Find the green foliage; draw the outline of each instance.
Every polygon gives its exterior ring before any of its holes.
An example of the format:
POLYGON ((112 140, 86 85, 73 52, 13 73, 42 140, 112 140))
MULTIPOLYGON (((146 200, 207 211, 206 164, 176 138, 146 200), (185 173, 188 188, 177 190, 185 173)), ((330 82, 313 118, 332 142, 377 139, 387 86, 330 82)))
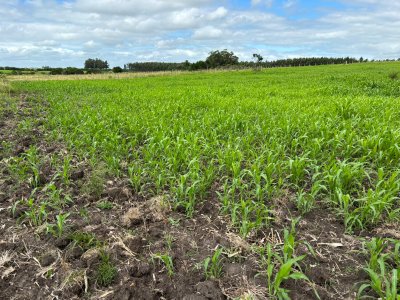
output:
POLYGON ((98 70, 107 69, 109 68, 109 64, 108 64, 107 60, 103 60, 96 58, 97 59, 93 59, 90 58, 85 61, 84 66, 85 69, 100 69, 98 70))
POLYGON ((31 226, 35 227, 39 226, 43 224, 47 221, 48 213, 47 203, 45 202, 40 203, 36 203, 32 197, 28 199, 23 199, 15 202, 11 209, 13 215, 15 216, 16 211, 17 207, 21 207, 24 213, 20 218, 23 221, 27 219, 31 226))
POLYGON ((69 185, 70 181, 70 177, 71 161, 71 157, 69 156, 65 156, 63 160, 62 173, 62 178, 63 182, 65 185, 69 185))
POLYGON ((104 210, 109 210, 113 208, 113 203, 106 200, 102 200, 104 201, 100 201, 97 205, 98 208, 104 210))
POLYGON ((367 291, 373 291, 380 299, 393 300, 398 300, 400 297, 400 256, 399 258, 400 241, 378 238, 373 238, 368 242, 366 244, 369 256, 369 260, 368 265, 365 269, 369 277, 369 282, 362 284, 359 289, 358 296, 360 299, 365 298, 369 298, 367 291))
POLYGON ((393 71, 389 73, 388 77, 393 80, 394 80, 398 79, 399 71, 393 71))
POLYGON ((87 232, 76 231, 71 234, 70 233, 70 238, 73 242, 75 246, 79 246, 80 247, 84 250, 88 250, 88 249, 101 246, 101 243, 99 242, 94 234, 87 232))
POLYGON ((170 276, 174 275, 174 267, 172 257, 167 253, 162 254, 158 253, 157 254, 153 254, 152 257, 153 263, 157 260, 163 263, 165 267, 167 270, 168 276, 170 276))
POLYGON ((40 179, 40 159, 39 155, 38 150, 35 146, 31 146, 24 154, 24 158, 27 162, 27 164, 31 172, 32 176, 29 180, 33 188, 37 187, 41 184, 40 179))
POLYGON ((101 261, 98 267, 97 272, 97 277, 96 275, 97 283, 101 286, 106 287, 113 283, 118 273, 116 268, 111 261, 110 256, 106 252, 102 251, 101 254, 101 261))
POLYGON ((219 247, 215 250, 214 254, 210 257, 208 257, 204 260, 203 265, 204 272, 206 279, 212 278, 215 279, 220 278, 222 275, 222 263, 223 257, 221 256, 222 254, 223 249, 219 247))
POLYGON ((64 213, 66 214, 58 213, 60 214, 56 215, 56 223, 54 224, 47 224, 47 232, 49 232, 53 234, 55 236, 59 238, 61 238, 63 235, 66 229, 66 222, 68 218, 71 215, 68 213, 64 213))
POLYGON ((44 192, 46 196, 48 205, 55 209, 60 209, 65 207, 69 204, 72 203, 72 200, 68 194, 65 194, 65 191, 62 189, 57 187, 54 182, 51 182, 45 186, 42 190, 42 192, 44 192))
POLYGON ((123 69, 121 67, 117 66, 115 67, 113 67, 112 70, 113 73, 122 73, 123 71, 123 69))
MULTIPOLYGON (((180 74, 120 80, 14 82, 15 86, 28 92, 45 94, 49 108, 46 126, 51 134, 61 139, 75 151, 77 156, 88 161, 94 168, 81 190, 99 200, 104 190, 107 174, 128 179, 135 196, 148 198, 168 194, 172 207, 181 210, 190 218, 205 201, 216 194, 221 212, 230 219, 231 225, 243 238, 252 238, 271 224, 275 211, 275 200, 286 197, 296 205, 300 213, 305 214, 324 201, 345 223, 347 232, 369 229, 383 222, 399 220, 400 166, 400 116, 399 87, 396 81, 389 80, 387 76, 396 63, 363 63, 351 65, 338 65, 315 68, 283 68, 274 70, 180 74)), ((26 155, 8 160, 12 175, 22 181, 30 177, 32 186, 40 188, 39 168, 41 164, 37 149, 30 149, 26 155)), ((68 181, 68 165, 66 160, 64 180, 68 181)), ((336 62, 351 62, 350 57, 336 62)), ((293 59, 291 63, 308 63, 293 59)))
POLYGON ((206 64, 211 68, 213 68, 225 66, 234 65, 238 63, 238 57, 233 54, 235 53, 231 52, 230 52, 225 49, 221 51, 218 50, 209 52, 209 55, 206 60, 206 64))
MULTIPOLYGON (((266 271, 267 279, 267 284, 269 296, 280 299, 289 299, 289 290, 285 289, 282 285, 286 280, 302 280, 309 281, 306 275, 301 271, 299 264, 306 257, 305 255, 299 256, 295 256, 295 252, 298 242, 295 241, 295 227, 296 221, 294 221, 290 230, 284 229, 284 242, 282 246, 274 248, 269 242, 264 246, 257 249, 260 256, 261 262, 266 271)), ((312 247, 306 244, 310 252, 313 253, 312 247)), ((315 292, 318 299, 319 295, 315 292)))
POLYGON ((91 175, 88 180, 84 185, 82 188, 82 191, 87 194, 90 195, 96 199, 99 199, 103 192, 104 192, 106 177, 109 171, 108 170, 106 166, 102 163, 98 164, 100 165, 95 166, 94 170, 92 171, 91 175))

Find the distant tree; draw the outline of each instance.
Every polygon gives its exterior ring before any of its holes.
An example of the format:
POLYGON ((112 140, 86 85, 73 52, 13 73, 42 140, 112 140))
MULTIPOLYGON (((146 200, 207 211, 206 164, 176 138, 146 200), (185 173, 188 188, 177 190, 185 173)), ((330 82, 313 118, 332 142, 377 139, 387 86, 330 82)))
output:
POLYGON ((255 63, 254 70, 261 70, 262 65, 261 64, 263 60, 263 57, 259 54, 254 53, 253 56, 253 57, 256 61, 255 63))
POLYGON ((204 61, 201 60, 196 62, 192 64, 191 63, 190 70, 198 70, 207 69, 207 65, 205 61, 204 61))
POLYGON ((84 74, 83 70, 81 69, 79 69, 75 67, 69 67, 65 68, 62 72, 62 74, 66 75, 83 74, 84 74))
POLYGON ((211 68, 214 68, 238 64, 238 57, 234 55, 234 53, 233 52, 229 52, 225 49, 221 51, 218 50, 210 52, 208 58, 207 56, 206 62, 207 66, 211 68))
POLYGON ((50 74, 53 75, 61 75, 63 73, 63 69, 61 68, 53 68, 52 70, 51 68, 50 74))
POLYGON ((253 59, 254 58, 256 59, 256 63, 258 64, 262 62, 264 58, 259 54, 254 53, 253 55, 253 59))
POLYGON ((360 57, 359 61, 361 64, 364 60, 364 58, 362 57, 360 57))
POLYGON ((113 67, 112 72, 115 73, 122 73, 123 71, 123 69, 121 67, 117 66, 115 67, 113 67))
POLYGON ((151 72, 166 71, 170 71, 187 70, 191 69, 191 65, 188 61, 186 62, 179 63, 167 62, 139 62, 129 63, 125 64, 126 69, 133 72, 151 72))
POLYGON ((191 65, 189 61, 187 60, 186 59, 184 63, 183 61, 183 66, 185 70, 189 70, 191 65))
POLYGON ((100 70, 107 69, 109 68, 109 64, 108 64, 107 60, 103 61, 104 60, 98 59, 99 58, 93 59, 90 58, 85 61, 84 66, 85 69, 96 69, 100 70))

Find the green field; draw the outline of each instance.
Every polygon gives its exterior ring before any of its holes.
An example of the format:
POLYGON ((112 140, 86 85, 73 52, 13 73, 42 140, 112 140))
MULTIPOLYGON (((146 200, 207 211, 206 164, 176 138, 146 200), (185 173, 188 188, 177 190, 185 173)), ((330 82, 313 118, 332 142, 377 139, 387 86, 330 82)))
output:
MULTIPOLYGON (((343 65, 204 73, 176 74, 169 76, 126 79, 59 81, 28 81, 12 83, 13 88, 27 96, 25 101, 33 115, 20 121, 16 133, 23 137, 39 127, 42 133, 18 156, 4 154, 2 162, 16 181, 15 190, 27 185, 36 190, 14 200, 25 211, 20 221, 34 228, 43 224, 60 224, 60 219, 68 213, 66 224, 81 226, 83 207, 89 211, 89 224, 96 223, 90 217, 92 213, 108 220, 107 227, 126 235, 127 226, 133 238, 150 225, 132 222, 131 226, 116 225, 130 207, 141 209, 149 199, 162 197, 162 207, 169 207, 163 231, 169 234, 176 245, 152 248, 164 235, 148 244, 150 251, 141 253, 137 258, 150 262, 156 273, 169 274, 164 293, 167 299, 186 296, 180 287, 189 284, 184 277, 193 277, 195 282, 219 282, 220 286, 230 280, 228 266, 234 262, 257 270, 257 274, 247 275, 249 288, 239 292, 245 283, 234 283, 236 294, 223 289, 225 296, 242 299, 285 298, 287 294, 296 299, 317 298, 317 294, 323 299, 338 299, 357 296, 398 300, 400 291, 399 231, 400 209, 400 81, 388 75, 400 70, 400 63, 364 63, 351 65, 343 65), (178 249, 185 240, 178 235, 188 229, 186 222, 198 222, 208 215, 211 220, 220 219, 219 225, 207 225, 219 232, 223 240, 230 232, 249 247, 245 250, 216 241, 188 259, 178 249), (109 193, 110 185, 123 189, 128 195, 122 203, 109 193), (40 169, 47 164, 51 165, 53 177, 46 181, 40 180, 40 169), (75 183, 70 177, 82 165, 85 171, 85 177, 75 183), (58 151, 48 154, 41 145, 56 145, 58 151), (320 282, 316 273, 324 273, 326 278, 320 282), (41 209, 46 211, 37 223, 38 216, 41 209), (55 193, 60 203, 52 203, 55 193), (199 264, 204 264, 200 271, 194 267, 199 264), (278 239, 270 238, 275 231, 278 239), (319 256, 328 257, 325 263, 319 256), (51 189, 53 198, 48 196, 51 189)), ((122 275, 102 290, 116 290, 122 279, 122 275)), ((102 286, 102 280, 89 279, 89 290, 95 293, 93 286, 102 286)), ((58 238, 68 235, 68 230, 54 230, 58 238)), ((102 241, 109 245, 111 237, 102 232, 102 241)), ((120 271, 119 261, 115 257, 114 262, 120 271)), ((210 232, 208 238, 214 241, 214 237, 210 232)))

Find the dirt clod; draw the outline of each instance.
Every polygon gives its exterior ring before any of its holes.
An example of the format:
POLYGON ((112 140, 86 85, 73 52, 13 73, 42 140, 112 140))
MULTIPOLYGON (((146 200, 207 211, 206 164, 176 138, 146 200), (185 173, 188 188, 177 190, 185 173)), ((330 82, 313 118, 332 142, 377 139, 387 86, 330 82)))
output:
POLYGON ((81 257, 82 261, 86 264, 87 267, 89 267, 100 260, 101 254, 99 250, 94 248, 92 249, 90 249, 84 253, 83 254, 81 257))
POLYGON ((222 292, 218 285, 216 281, 207 280, 209 281, 202 282, 197 285, 196 289, 198 293, 202 295, 208 299, 219 300, 225 299, 225 297, 222 292))
POLYGON ((72 172, 72 174, 70 176, 71 180, 76 180, 81 179, 83 178, 85 174, 84 170, 79 170, 72 172))
POLYGON ((150 274, 151 270, 151 265, 145 262, 139 262, 138 264, 131 267, 130 270, 130 275, 134 277, 142 277, 146 275, 150 274))
POLYGON ((183 297, 183 300, 206 300, 210 299, 206 297, 198 294, 189 294, 191 295, 187 295, 183 297))
POLYGON ((141 211, 136 207, 132 207, 134 208, 131 208, 123 215, 121 219, 122 223, 123 226, 128 227, 129 227, 140 224, 142 221, 143 223, 143 215, 141 211))
POLYGON ((57 258, 57 254, 53 251, 52 251, 45 253, 40 259, 40 263, 42 267, 46 267, 50 265, 55 262, 57 258))

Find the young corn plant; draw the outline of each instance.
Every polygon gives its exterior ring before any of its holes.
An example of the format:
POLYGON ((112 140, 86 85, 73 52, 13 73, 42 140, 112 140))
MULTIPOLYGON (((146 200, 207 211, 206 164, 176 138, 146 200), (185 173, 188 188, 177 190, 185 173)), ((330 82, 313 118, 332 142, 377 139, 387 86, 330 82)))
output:
POLYGON ((129 182, 132 188, 135 193, 139 193, 142 191, 146 175, 145 170, 140 164, 135 164, 133 165, 128 167, 128 172, 129 182))
POLYGON ((42 191, 45 192, 45 193, 47 197, 47 201, 49 206, 55 209, 60 209, 65 207, 71 203, 72 203, 72 200, 69 195, 64 195, 63 193, 63 189, 57 187, 54 182, 51 182, 45 186, 42 191))
POLYGON ((40 160, 37 148, 33 146, 31 146, 26 152, 23 157, 27 160, 31 173, 32 171, 32 176, 29 181, 30 181, 30 183, 33 188, 37 188, 40 184, 40 160))
MULTIPOLYGON (((269 243, 265 246, 258 248, 258 252, 260 256, 262 266, 266 269, 265 272, 267 276, 267 283, 269 296, 273 298, 284 299, 290 299, 289 294, 290 291, 281 285, 287 280, 302 280, 309 281, 306 275, 301 271, 299 264, 307 255, 295 256, 295 250, 297 243, 295 239, 295 222, 293 222, 292 227, 290 231, 286 229, 284 231, 284 244, 280 247, 273 247, 273 245, 269 243)), ((311 252, 313 253, 311 246, 307 245, 311 252)))
POLYGON ((192 217, 195 209, 196 201, 198 194, 198 188, 200 181, 198 180, 191 181, 189 178, 189 174, 180 175, 177 187, 173 188, 176 199, 175 207, 182 207, 185 211, 188 218, 192 217))
POLYGON ((65 232, 67 228, 66 222, 70 215, 69 213, 64 214, 60 213, 56 216, 56 223, 54 224, 48 224, 47 227, 47 232, 53 234, 55 237, 60 238, 62 237, 65 232))
POLYGON ((167 271, 168 276, 170 276, 170 277, 174 275, 174 267, 172 258, 168 253, 160 254, 162 253, 152 254, 152 260, 154 264, 156 259, 157 260, 163 263, 167 271))
POLYGON ((70 178, 71 162, 71 158, 70 156, 66 156, 65 158, 64 156, 63 163, 61 176, 63 183, 67 186, 68 186, 70 182, 70 178))
POLYGON ((396 300, 400 299, 400 261, 399 257, 400 241, 395 241, 385 240, 381 238, 372 238, 366 245, 370 256, 368 265, 365 270, 369 276, 369 282, 362 284, 358 291, 358 298, 361 299, 371 298, 371 292, 375 293, 380 299, 392 300, 396 300))
POLYGON ((21 218, 26 219, 30 222, 31 226, 37 227, 45 223, 46 222, 48 213, 47 212, 47 204, 48 203, 44 202, 37 204, 33 198, 30 198, 30 199, 23 201, 24 205, 27 207, 25 211, 23 216, 21 216, 21 218))
POLYGON ((222 272, 223 264, 222 266, 223 256, 222 258, 223 249, 219 247, 215 250, 215 251, 213 255, 211 257, 207 257, 203 262, 203 266, 204 274, 206 279, 217 279, 221 277, 222 276, 222 272))

